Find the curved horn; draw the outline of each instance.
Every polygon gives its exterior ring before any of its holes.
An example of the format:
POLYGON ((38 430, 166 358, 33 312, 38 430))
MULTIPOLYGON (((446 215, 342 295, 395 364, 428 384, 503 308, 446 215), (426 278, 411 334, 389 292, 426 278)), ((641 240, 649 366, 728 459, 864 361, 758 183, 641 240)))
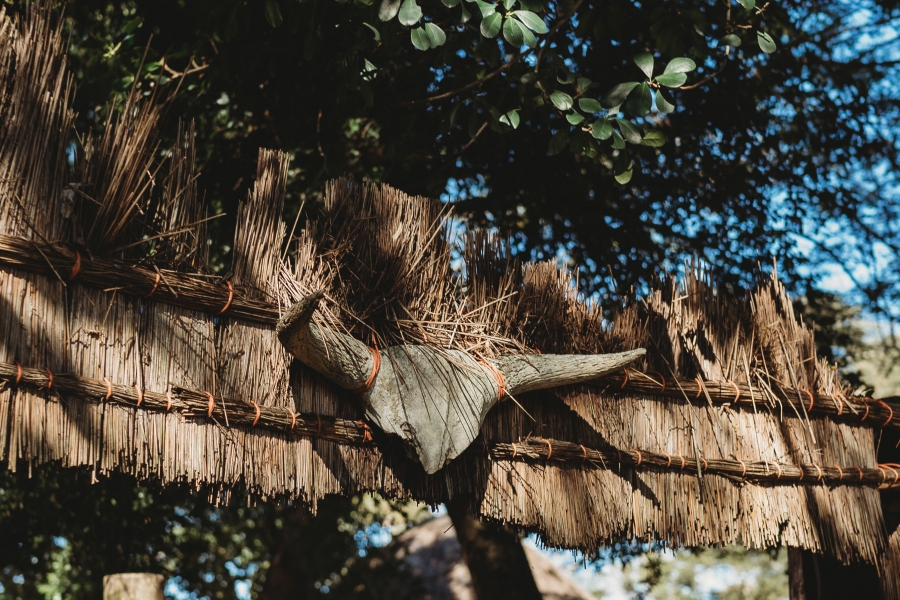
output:
POLYGON ((580 383, 596 379, 614 372, 646 353, 643 348, 620 353, 589 355, 522 355, 508 356, 494 361, 499 371, 503 374, 507 390, 511 395, 558 386, 580 383))
POLYGON ((352 337, 341 333, 329 331, 327 340, 323 335, 322 330, 312 322, 312 317, 321 300, 324 296, 324 292, 320 290, 311 294, 292 306, 282 317, 276 325, 276 332, 281 342, 293 356, 345 389, 358 389, 364 385, 372 371, 374 358, 372 353, 366 345, 352 337))

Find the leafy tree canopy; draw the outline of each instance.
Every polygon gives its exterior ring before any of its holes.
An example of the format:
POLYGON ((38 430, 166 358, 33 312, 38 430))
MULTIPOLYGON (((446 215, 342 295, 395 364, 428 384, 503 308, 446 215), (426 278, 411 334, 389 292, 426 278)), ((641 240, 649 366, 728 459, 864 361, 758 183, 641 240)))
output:
POLYGON ((514 235, 522 251, 533 257, 561 256, 578 264, 588 288, 607 292, 614 282, 640 283, 698 253, 727 281, 748 280, 760 261, 775 256, 783 272, 801 282, 815 281, 840 268, 869 307, 890 313, 897 304, 897 211, 891 199, 895 189, 897 93, 889 82, 898 64, 895 25, 900 9, 894 1, 792 0, 756 5, 753 0, 527 1, 408 0, 208 1, 135 0, 119 3, 89 0, 65 7, 73 30, 72 60, 79 84, 78 109, 83 126, 97 126, 112 95, 128 90, 138 69, 147 91, 158 82, 182 83, 169 116, 197 120, 205 187, 213 205, 229 214, 252 180, 257 147, 277 147, 293 153, 291 212, 316 196, 325 178, 350 173, 453 202, 459 215, 514 235))

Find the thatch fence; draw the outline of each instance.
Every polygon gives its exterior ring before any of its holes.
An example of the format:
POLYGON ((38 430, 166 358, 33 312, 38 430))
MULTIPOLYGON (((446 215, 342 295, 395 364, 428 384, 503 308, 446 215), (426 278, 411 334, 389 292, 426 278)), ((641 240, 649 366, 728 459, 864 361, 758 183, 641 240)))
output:
POLYGON ((328 184, 321 212, 288 241, 282 214, 289 156, 262 149, 255 186, 239 210, 230 274, 223 278, 206 271, 205 211, 197 191, 191 126, 184 126, 175 147, 162 153, 154 136, 161 109, 134 91, 97 136, 83 136, 74 167, 65 159, 73 123, 71 78, 66 71, 64 37, 45 10, 33 10, 19 23, 0 12, 0 462, 12 471, 47 462, 201 487, 225 503, 237 493, 260 500, 293 499, 311 505, 327 495, 369 490, 436 503, 462 496, 484 518, 539 533, 545 545, 592 552, 623 537, 655 538, 674 545, 700 546, 739 543, 758 549, 783 544, 880 566, 888 595, 899 599, 900 537, 886 533, 879 491, 900 483, 900 466, 876 463, 875 436, 879 430, 900 428, 900 403, 854 397, 816 354, 812 331, 798 323, 780 281, 766 277, 745 298, 730 297, 697 272, 678 283, 662 282, 644 299, 625 303, 609 320, 577 294, 570 274, 551 263, 520 265, 500 241, 478 232, 463 243, 464 275, 453 274, 447 213, 439 203, 373 184, 340 180, 328 184), (475 443, 443 470, 428 476, 397 440, 365 422, 357 399, 291 359, 275 336, 274 324, 290 304, 318 289, 327 293, 317 324, 384 347, 401 343, 461 350, 481 359, 516 353, 595 353, 647 348, 647 356, 619 373, 589 384, 522 395, 492 408, 475 443))

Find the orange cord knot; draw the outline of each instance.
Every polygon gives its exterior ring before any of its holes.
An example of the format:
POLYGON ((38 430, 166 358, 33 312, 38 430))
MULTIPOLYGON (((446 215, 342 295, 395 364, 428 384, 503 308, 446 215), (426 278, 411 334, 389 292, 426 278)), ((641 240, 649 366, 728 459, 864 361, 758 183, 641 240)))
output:
POLYGON ((358 428, 362 431, 363 438, 362 443, 367 443, 373 441, 372 432, 370 426, 360 419, 356 424, 358 428))
POLYGON ((380 353, 376 347, 367 347, 373 356, 373 366, 369 376, 365 383, 351 392, 360 396, 365 393, 370 389, 376 378, 380 369, 381 358, 380 357, 380 353))

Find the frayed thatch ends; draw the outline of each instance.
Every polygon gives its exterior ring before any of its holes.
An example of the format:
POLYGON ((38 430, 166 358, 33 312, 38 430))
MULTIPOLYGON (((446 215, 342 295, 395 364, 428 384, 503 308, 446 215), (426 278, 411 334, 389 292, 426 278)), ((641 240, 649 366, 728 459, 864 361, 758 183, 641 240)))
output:
POLYGON ((66 51, 61 25, 53 26, 49 7, 29 6, 21 23, 15 23, 0 8, 0 113, 0 231, 31 239, 59 239, 67 227, 67 219, 72 213, 72 196, 64 190, 66 162, 62 159, 74 115, 70 107, 72 92, 72 79, 66 68, 66 51))
POLYGON ((882 582, 882 590, 885 600, 900 600, 900 525, 889 535, 888 545, 882 566, 883 571, 882 582))
MULTIPOLYGON (((796 323, 787 296, 778 280, 765 281, 748 300, 740 301, 715 291, 709 283, 690 273, 680 286, 665 284, 644 301, 630 305, 613 317, 609 333, 571 298, 571 286, 549 266, 533 268, 533 281, 544 281, 539 308, 555 304, 547 290, 556 289, 558 309, 544 310, 539 342, 550 351, 578 344, 579 338, 590 341, 591 347, 611 350, 634 346, 648 347, 647 358, 632 371, 632 376, 646 378, 660 392, 677 377, 683 381, 698 378, 702 385, 680 390, 682 400, 615 392, 619 385, 576 387, 556 394, 605 442, 624 450, 636 448, 671 456, 677 465, 682 456, 733 457, 738 460, 827 466, 846 464, 875 467, 872 431, 793 412, 806 410, 808 398, 843 394, 833 370, 816 358, 811 332, 796 323), (756 400, 739 410, 713 405, 702 395, 704 382, 727 382, 756 400), (785 393, 796 394, 806 390, 801 402, 785 404, 785 393)), ((628 473, 636 493, 620 500, 633 510, 633 535, 662 534, 675 544, 700 545, 742 542, 754 548, 782 543, 832 552, 843 561, 861 560, 874 561, 884 546, 878 493, 870 489, 783 488, 735 485, 721 476, 706 475, 700 466, 687 469, 690 473, 628 473)), ((581 478, 571 479, 570 494, 580 495, 581 478)), ((543 436, 573 439, 548 430, 543 436)), ((535 483, 546 475, 535 474, 535 483)))
MULTIPOLYGON (((592 551, 623 536, 656 536, 672 543, 772 545, 786 543, 830 553, 843 560, 875 560, 886 544, 875 485, 891 483, 892 469, 875 465, 872 428, 899 425, 892 406, 844 397, 833 374, 816 360, 810 332, 798 325, 778 281, 766 281, 746 300, 729 299, 700 278, 659 285, 645 301, 630 303, 605 324, 597 307, 578 301, 570 276, 550 263, 519 267, 502 244, 477 232, 464 247, 465 275, 453 276, 446 214, 440 204, 373 184, 329 183, 323 214, 304 229, 288 263, 280 260, 286 156, 262 151, 257 185, 241 209, 231 281, 199 276, 204 249, 185 231, 203 217, 193 185, 189 132, 159 171, 164 190, 148 193, 146 181, 123 172, 123 164, 152 169, 152 134, 140 120, 141 139, 126 144, 111 124, 108 141, 93 145, 91 189, 106 196, 59 213, 66 161, 62 145, 2 144, 3 164, 12 166, 0 199, 0 459, 10 468, 57 459, 64 464, 212 487, 226 499, 233 490, 245 490, 257 498, 291 498, 314 504, 322 495, 371 489, 432 502, 467 496, 484 517, 538 531, 549 545, 592 551), (384 346, 413 343, 494 359, 511 354, 615 352, 643 347, 650 353, 643 363, 590 386, 528 394, 490 410, 473 447, 431 477, 406 457, 400 445, 365 421, 356 399, 296 363, 292 365, 274 335, 274 323, 291 302, 321 288, 327 292, 324 314, 316 325, 384 346), (57 242, 80 237, 93 247, 123 251, 100 257, 57 242)), ((45 13, 34 12, 19 25, 0 17, 0 55, 8 66, 27 42, 46 49, 46 75, 29 79, 0 65, 13 96, 0 96, 0 123, 11 132, 23 110, 15 99, 64 96, 66 78, 55 69, 63 54, 45 13)), ((68 127, 69 111, 63 98, 37 121, 68 127)))

